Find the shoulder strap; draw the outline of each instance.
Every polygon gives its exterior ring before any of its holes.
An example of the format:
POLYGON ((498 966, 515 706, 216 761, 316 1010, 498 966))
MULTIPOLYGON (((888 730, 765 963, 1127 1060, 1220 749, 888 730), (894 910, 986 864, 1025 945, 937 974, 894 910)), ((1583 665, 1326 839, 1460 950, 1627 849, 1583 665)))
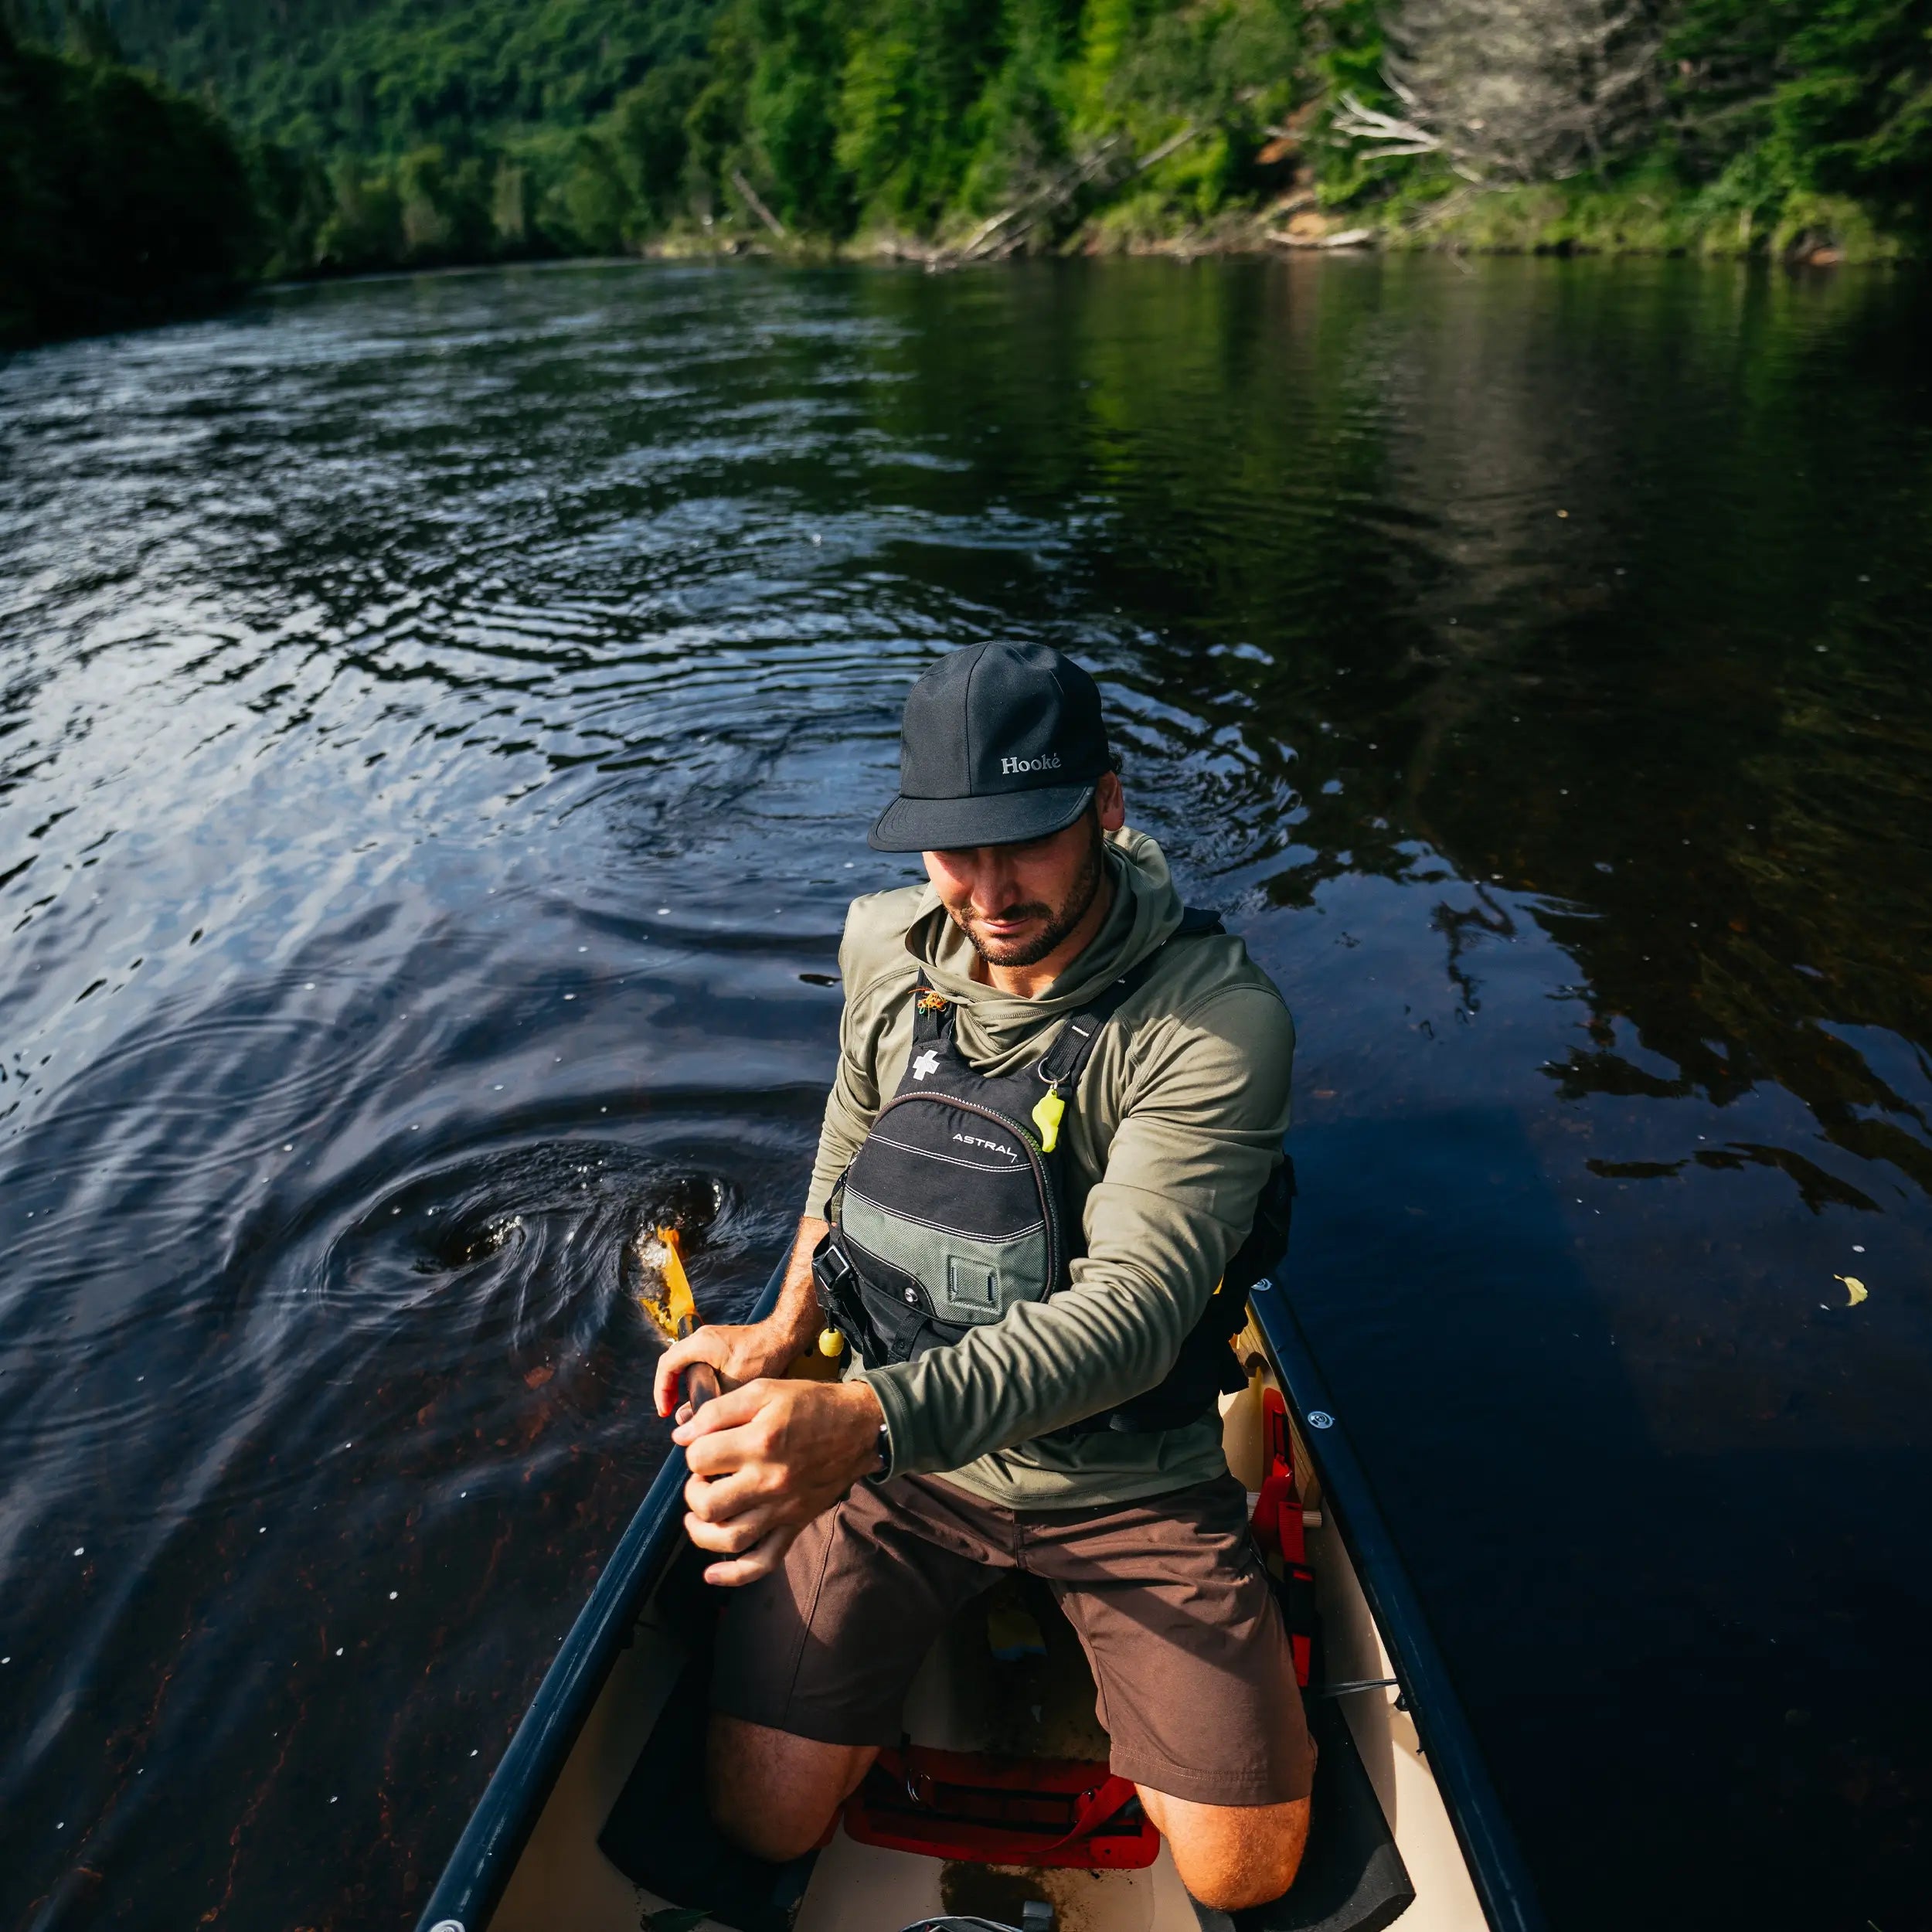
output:
MULTIPOLYGON (((1041 1078, 1056 1090, 1075 1087, 1105 1024, 1150 975, 1164 947, 1157 947, 1126 974, 1111 984, 1091 1003, 1070 1018, 1037 1065, 1041 1078)), ((1180 923, 1164 945, 1178 939, 1216 935, 1226 930, 1218 912, 1184 906, 1180 923)))

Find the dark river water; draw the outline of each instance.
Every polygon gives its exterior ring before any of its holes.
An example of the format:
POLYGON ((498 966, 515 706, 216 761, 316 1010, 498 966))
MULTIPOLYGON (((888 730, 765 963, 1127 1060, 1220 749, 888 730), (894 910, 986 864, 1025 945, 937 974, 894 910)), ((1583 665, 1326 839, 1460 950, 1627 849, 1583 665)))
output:
POLYGON ((893 781, 903 694, 937 651, 991 636, 1051 641, 1096 669, 1126 754, 1131 818, 1163 840, 1192 900, 1226 909, 1298 1016, 1297 1300, 1414 1573, 1560 1932, 1913 1932, 1932 1914, 1932 294, 1922 282, 1652 263, 1339 261, 1035 267, 954 275, 640 267, 401 280, 285 294, 222 320, 44 349, 0 363, 0 1906, 9 1927, 401 1928, 410 1922, 561 1635, 665 1448, 619 1255, 639 1225, 672 1214, 692 1230, 699 1303, 723 1314, 760 1286, 800 1206, 835 1035, 835 942, 847 897, 910 876, 862 838, 893 781))

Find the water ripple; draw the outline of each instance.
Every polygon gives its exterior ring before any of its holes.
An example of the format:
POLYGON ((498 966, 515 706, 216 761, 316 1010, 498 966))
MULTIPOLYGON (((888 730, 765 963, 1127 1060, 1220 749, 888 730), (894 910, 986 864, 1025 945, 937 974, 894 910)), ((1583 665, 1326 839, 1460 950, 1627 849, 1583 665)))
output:
POLYGON ((894 780, 903 692, 938 649, 1000 637, 1070 648, 1100 677, 1138 823, 1162 837, 1192 898, 1228 910, 1299 1022, 1298 1296, 1538 1866, 1581 1932, 1620 1932, 1671 1896, 1687 1924, 1913 1923, 1932 1833, 1932 1767, 1895 1675, 1932 1604, 1923 1389, 1932 1366, 1932 796, 1923 560, 1932 550, 1924 289, 1905 277, 1770 278, 1705 264, 1385 262, 1048 264, 964 277, 612 267, 425 277, 286 292, 229 317, 0 360, 0 1194, 9 1263, 0 1289, 0 1920, 42 1928, 181 1923, 404 1927, 664 1447, 631 1250, 641 1226, 677 1222, 707 1314, 740 1311, 790 1237, 833 1059, 845 902, 922 875, 862 838, 894 780), (1548 1684, 1582 1750, 1548 1777, 1548 1684))

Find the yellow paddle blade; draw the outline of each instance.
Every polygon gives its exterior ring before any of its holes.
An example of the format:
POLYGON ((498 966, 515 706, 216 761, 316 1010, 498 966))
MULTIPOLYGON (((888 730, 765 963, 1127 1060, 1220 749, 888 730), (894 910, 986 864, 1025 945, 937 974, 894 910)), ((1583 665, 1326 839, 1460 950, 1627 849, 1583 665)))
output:
POLYGON ((682 1260, 680 1237, 675 1228, 661 1226, 638 1236, 634 1248, 645 1277, 638 1299, 646 1315, 668 1338, 675 1339, 696 1323, 695 1303, 682 1260))
POLYGON ((685 1325, 695 1321, 696 1312, 693 1297, 682 1260, 680 1238, 676 1230, 667 1227, 658 1230, 658 1237, 668 1250, 668 1260, 664 1270, 674 1331, 682 1332, 685 1325))

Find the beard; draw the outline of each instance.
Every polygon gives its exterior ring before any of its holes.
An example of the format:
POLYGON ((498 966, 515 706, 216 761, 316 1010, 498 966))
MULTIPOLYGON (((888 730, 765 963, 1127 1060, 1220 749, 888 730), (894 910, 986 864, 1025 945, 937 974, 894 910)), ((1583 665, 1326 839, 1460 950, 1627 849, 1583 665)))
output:
POLYGON ((1087 821, 1090 835, 1088 845, 1063 902, 1056 907, 1044 901, 1026 903, 1002 912, 1002 917, 1042 920, 1041 930, 1036 936, 1008 943, 989 942, 975 930, 969 913, 947 908, 948 916, 987 964, 1011 968, 1035 965, 1053 954, 1087 916, 1104 878, 1105 842, 1097 814, 1090 812, 1087 821))

